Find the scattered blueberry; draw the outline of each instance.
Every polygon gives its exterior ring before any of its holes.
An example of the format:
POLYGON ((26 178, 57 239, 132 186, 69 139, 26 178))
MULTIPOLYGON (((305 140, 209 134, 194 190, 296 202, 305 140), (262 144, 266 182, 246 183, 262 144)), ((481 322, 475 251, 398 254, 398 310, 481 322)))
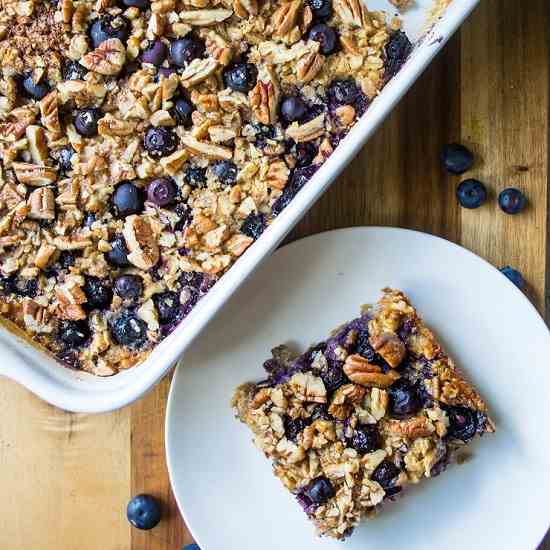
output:
POLYGON ((392 415, 398 417, 406 417, 414 414, 422 408, 422 402, 415 387, 403 378, 401 378, 394 383, 388 388, 390 409, 392 415))
POLYGON ((143 63, 148 63, 156 66, 160 66, 165 60, 167 56, 167 46, 159 39, 151 43, 148 48, 144 51, 142 55, 142 59, 143 63))
POLYGON ((84 108, 76 111, 74 117, 74 125, 77 132, 84 137, 92 137, 98 134, 98 122, 101 117, 102 119, 103 114, 101 110, 97 108, 84 108))
POLYGON ((59 339, 67 346, 71 348, 81 347, 90 337, 90 330, 87 321, 79 320, 77 321, 62 321, 59 326, 59 339))
POLYGON ((241 226, 240 230, 242 233, 255 240, 258 239, 265 229, 266 220, 264 214, 256 213, 252 212, 246 217, 241 226))
POLYGON ((133 526, 139 529, 146 530, 152 529, 160 522, 161 516, 161 510, 159 502, 152 496, 145 494, 140 494, 131 499, 127 507, 127 519, 133 526))
POLYGON ((169 177, 162 177, 152 180, 147 186, 147 200, 158 206, 163 207, 167 206, 173 203, 177 194, 177 187, 173 179, 169 177))
POLYGON ((370 344, 369 339, 369 333, 367 329, 360 331, 357 337, 356 346, 355 352, 368 360, 366 361, 373 362, 377 354, 370 344))
POLYGON ((86 276, 83 290, 87 299, 86 305, 88 309, 106 309, 110 307, 113 297, 113 291, 109 280, 91 276, 86 276))
POLYGON ((474 163, 474 156, 472 152, 463 145, 455 143, 451 143, 444 146, 441 151, 440 158, 442 164, 446 171, 458 175, 462 174, 470 169, 474 163))
POLYGON ((329 393, 334 391, 344 384, 345 380, 345 376, 342 369, 338 366, 330 366, 319 373, 319 375, 323 382, 326 390, 329 393))
POLYGON ((131 182, 123 182, 117 186, 112 196, 112 202, 116 213, 118 217, 125 217, 129 215, 142 213, 144 205, 144 202, 142 190, 131 182))
POLYGON ((318 152, 316 147, 313 143, 309 142, 301 142, 294 145, 291 151, 293 153, 296 160, 296 167, 303 167, 308 166, 312 163, 318 152))
POLYGON ((157 311, 160 324, 168 324, 177 321, 181 316, 181 306, 178 294, 170 291, 159 294, 155 294, 153 298, 157 311))
POLYGON ((118 235, 110 242, 112 249, 104 254, 107 262, 114 266, 119 267, 126 267, 130 265, 127 256, 129 252, 127 248, 125 240, 122 235, 118 235))
POLYGON ((228 185, 234 185, 237 179, 238 171, 237 166, 231 161, 222 160, 215 162, 212 166, 212 172, 223 184, 228 185))
POLYGON ((505 213, 513 215, 517 214, 523 210, 527 204, 527 200, 524 194, 519 189, 513 188, 509 188, 504 190, 499 194, 498 201, 499 206, 505 213))
POLYGON ((188 226, 192 219, 191 209, 183 202, 176 205, 174 212, 179 218, 175 225, 174 229, 181 231, 184 227, 188 226))
POLYGON ((253 124, 253 126, 256 132, 255 137, 255 143, 256 147, 264 147, 268 140, 274 140, 277 133, 275 127, 271 125, 253 124))
POLYGON ((70 61, 65 65, 63 76, 65 80, 83 80, 88 72, 86 68, 77 61, 70 61))
POLYGON ((223 79, 226 86, 236 91, 247 93, 256 85, 258 71, 254 64, 248 63, 239 63, 229 67, 229 68, 224 71, 223 75, 223 79))
POLYGON ((176 150, 177 144, 177 136, 172 130, 166 127, 150 127, 147 131, 144 138, 144 147, 149 154, 155 157, 160 157, 172 154, 176 150))
POLYGON ((321 20, 325 20, 330 18, 332 14, 332 0, 306 0, 311 9, 316 19, 321 20))
POLYGON ((350 445, 361 455, 372 452, 380 448, 381 442, 380 434, 376 425, 364 425, 358 427, 353 431, 353 435, 350 439, 350 445))
POLYGON ((409 56, 412 51, 413 47, 407 35, 402 31, 398 30, 392 34, 389 41, 386 45, 385 50, 385 77, 388 79, 396 75, 409 56))
POLYGON ((499 270, 515 285, 520 289, 525 289, 525 281, 521 272, 515 269, 510 266, 505 266, 499 270))
POLYGON ((61 172, 66 173, 71 170, 72 170, 72 166, 71 159, 75 152, 73 148, 69 144, 61 149, 57 153, 57 159, 61 172))
POLYGON ((274 216, 279 215, 282 211, 291 201, 299 191, 318 169, 320 165, 312 164, 308 166, 295 168, 291 173, 289 180, 282 193, 272 206, 272 212, 274 216))
POLYGON ((372 480, 380 484, 386 493, 390 492, 394 495, 396 491, 395 482, 401 471, 391 462, 384 459, 374 471, 371 476, 372 480))
POLYGON ((141 10, 149 8, 150 4, 150 0, 122 0, 122 3, 127 7, 136 7, 140 9, 141 10))
POLYGON ((46 96, 50 92, 50 87, 48 83, 43 80, 37 83, 34 82, 32 74, 29 74, 24 77, 22 81, 22 85, 23 89, 27 96, 35 100, 39 100, 46 96))
POLYGON ((308 36, 309 39, 317 42, 320 44, 320 50, 322 54, 327 55, 331 54, 336 50, 338 38, 335 30, 331 27, 323 23, 320 23, 313 26, 310 30, 308 36))
POLYGON ((329 86, 327 90, 327 94, 330 104, 336 107, 346 105, 352 105, 362 93, 353 79, 345 79, 343 80, 334 80, 329 86))
POLYGON ((106 15, 94 21, 90 28, 90 35, 94 49, 98 47, 103 42, 109 39, 118 38, 121 42, 125 43, 129 36, 129 23, 127 19, 121 16, 114 18, 108 15, 106 15))
POLYGON ((170 48, 170 57, 173 64, 179 67, 184 67, 189 63, 195 59, 202 57, 205 51, 205 46, 202 41, 192 38, 183 38, 172 41, 170 48))
POLYGON ((447 406, 445 408, 449 421, 448 436, 454 439, 458 439, 466 442, 473 438, 478 429, 478 421, 477 412, 466 407, 460 406, 447 406))
POLYGON ((60 256, 59 254, 58 262, 63 269, 67 269, 75 265, 76 259, 74 253, 70 251, 61 251, 60 256))
POLYGON ((288 440, 292 441, 297 444, 297 439, 299 434, 310 424, 310 421, 300 417, 298 418, 285 417, 285 423, 284 421, 285 430, 285 434, 288 440))
POLYGON ((475 209, 481 206, 487 200, 487 192, 483 183, 475 179, 467 179, 459 184, 456 191, 457 198, 461 206, 470 209, 475 209))
POLYGON ((202 185, 206 183, 206 168, 202 168, 190 165, 188 165, 185 171, 184 178, 185 182, 193 187, 197 187, 202 185))
POLYGON ((335 491, 330 481, 325 476, 314 478, 303 491, 304 495, 308 497, 311 502, 319 505, 324 503, 331 498, 335 496, 335 491))
POLYGON ((286 122, 290 123, 301 120, 305 115, 307 111, 307 106, 304 100, 299 96, 290 96, 283 99, 280 105, 280 110, 281 116, 286 122))
POLYGON ((96 220, 97 219, 95 214, 91 212, 87 212, 85 216, 83 223, 84 227, 91 227, 92 225, 96 220))
POLYGON ((127 274, 119 276, 115 279, 114 290, 117 295, 124 299, 137 300, 142 295, 143 289, 143 281, 141 277, 137 275, 127 274))
POLYGON ((115 341, 121 345, 132 348, 136 348, 144 344, 147 338, 146 332, 147 330, 147 326, 145 322, 136 316, 133 312, 126 310, 119 314, 110 324, 110 330, 115 341))
POLYGON ((192 114, 195 109, 192 103, 188 99, 184 98, 179 98, 176 102, 174 106, 174 111, 175 117, 177 122, 185 128, 188 128, 192 126, 192 114))

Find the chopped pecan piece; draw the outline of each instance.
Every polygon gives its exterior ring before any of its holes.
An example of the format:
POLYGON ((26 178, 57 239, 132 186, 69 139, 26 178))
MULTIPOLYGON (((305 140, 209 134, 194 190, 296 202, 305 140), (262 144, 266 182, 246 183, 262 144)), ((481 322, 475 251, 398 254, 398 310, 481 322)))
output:
POLYGON ((88 69, 102 75, 115 75, 119 73, 125 63, 126 55, 126 50, 121 41, 117 38, 111 38, 104 41, 94 50, 88 53, 81 59, 80 63, 88 69))
POLYGON ((57 169, 49 166, 42 166, 34 164, 22 162, 14 162, 13 166, 17 179, 22 183, 32 186, 36 186, 36 187, 48 185, 56 181, 57 177, 57 169))
POLYGON ((28 200, 30 209, 28 217, 32 219, 43 220, 51 220, 55 219, 55 197, 51 188, 37 188, 31 193, 28 200))
POLYGON ((140 269, 147 270, 155 266, 158 262, 160 257, 160 253, 157 239, 148 220, 142 216, 132 215, 127 217, 124 226, 123 233, 129 252, 127 260, 140 269))
POLYGON ((353 410, 354 403, 360 403, 364 397, 366 392, 366 389, 356 384, 347 384, 342 386, 334 393, 328 411, 331 415, 341 420, 344 420, 348 418, 353 410))
POLYGON ((406 355, 406 348, 404 342, 394 333, 387 332, 373 336, 369 339, 372 346, 384 359, 391 367, 395 368, 402 362, 406 355))

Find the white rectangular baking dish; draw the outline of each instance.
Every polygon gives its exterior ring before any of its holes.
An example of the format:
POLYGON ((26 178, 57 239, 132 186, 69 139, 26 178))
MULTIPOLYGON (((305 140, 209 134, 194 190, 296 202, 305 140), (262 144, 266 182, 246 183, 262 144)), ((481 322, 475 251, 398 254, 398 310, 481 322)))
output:
MULTIPOLYGON (((322 193, 339 174, 372 134, 480 0, 454 0, 447 8, 442 17, 429 29, 431 12, 437 0, 413 0, 413 5, 402 13, 405 31, 417 45, 412 55, 396 77, 387 85, 365 114, 331 156, 273 223, 200 302, 179 327, 157 347, 143 364, 109 378, 101 378, 63 367, 43 352, 4 328, 0 327, 0 373, 17 381, 45 400, 63 409, 78 412, 102 412, 116 409, 135 401, 154 385, 175 362, 233 292, 281 241, 322 193)), ((393 14, 397 10, 386 0, 367 0, 368 8, 393 14)))

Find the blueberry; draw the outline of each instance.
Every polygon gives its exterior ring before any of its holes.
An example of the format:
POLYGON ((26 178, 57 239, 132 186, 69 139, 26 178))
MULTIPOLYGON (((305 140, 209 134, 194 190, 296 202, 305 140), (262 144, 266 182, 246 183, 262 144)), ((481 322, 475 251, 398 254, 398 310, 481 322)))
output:
POLYGON ((406 380, 402 378, 392 384, 388 390, 389 398, 390 411, 393 416, 400 417, 405 417, 413 415, 422 408, 422 402, 415 387, 406 380))
POLYGON ((103 42, 109 39, 118 38, 121 42, 125 43, 129 36, 129 21, 121 15, 115 18, 107 15, 95 20, 90 27, 90 35, 94 49, 98 47, 103 42))
POLYGON ((96 220, 97 219, 95 214, 91 212, 87 212, 85 216, 83 223, 84 227, 91 227, 92 225, 96 220))
POLYGON ((160 76, 163 76, 164 78, 168 78, 173 74, 177 74, 177 72, 174 68, 168 67, 161 67, 158 69, 157 76, 157 81, 160 76))
POLYGON ((312 480, 306 487, 303 492, 309 499, 312 503, 320 505, 324 503, 335 496, 335 491, 330 481, 323 475, 312 480))
POLYGON ((157 311, 160 324, 168 324, 177 321, 181 315, 181 306, 178 294, 170 291, 159 294, 155 294, 153 298, 157 311))
POLYGON ((185 171, 184 178, 185 182, 193 187, 197 187, 202 185, 206 183, 206 168, 202 168, 190 165, 188 165, 185 171))
POLYGON ((475 179, 467 179, 459 184, 456 191, 456 195, 459 202, 462 207, 470 209, 475 209, 481 206, 487 199, 487 192, 483 183, 475 179))
POLYGON ((215 162, 212 166, 212 172, 223 184, 228 185, 232 185, 236 183, 238 172, 237 166, 231 161, 222 160, 215 162))
POLYGON ((110 330, 114 339, 118 344, 132 348, 137 348, 144 344, 147 339, 147 327, 146 323, 129 310, 125 310, 110 322, 110 330))
POLYGON ((73 148, 69 144, 61 149, 57 153, 57 159, 61 172, 66 173, 71 170, 72 170, 72 166, 71 159, 75 152, 73 148))
POLYGON ((59 338, 65 345, 71 348, 81 347, 90 337, 90 330, 87 321, 79 320, 77 321, 62 321, 59 326, 59 333, 58 331, 59 338))
POLYGON ((138 214, 143 211, 144 201, 142 190, 131 182, 123 182, 117 186, 111 198, 115 211, 117 216, 122 218, 134 214, 138 214))
POLYGON ((205 46, 202 41, 192 38, 183 38, 172 41, 170 48, 170 57, 173 64, 179 67, 184 67, 195 59, 202 57, 205 51, 205 46))
POLYGON ((74 117, 74 125, 77 132, 84 137, 92 137, 98 134, 98 122, 101 117, 102 119, 103 114, 101 110, 97 108, 84 108, 76 111, 74 117))
POLYGON ((461 406, 446 406, 445 410, 449 419, 449 425, 447 433, 448 437, 466 442, 473 438, 478 429, 478 417, 477 412, 469 408, 461 406))
POLYGON ((256 84, 258 73, 257 67, 250 63, 240 63, 233 65, 224 71, 223 75, 223 79, 226 86, 236 91, 248 93, 256 84))
POLYGON ((370 362, 374 362, 376 355, 375 351, 370 344, 369 339, 369 333, 367 329, 366 329, 358 333, 356 344, 355 353, 359 354, 370 362))
POLYGON ((320 165, 314 164, 308 165, 310 166, 296 168, 292 171, 288 182, 279 198, 273 203, 272 210, 273 215, 275 216, 279 215, 282 211, 291 201, 299 191, 318 169, 320 165))
POLYGON ((388 79, 394 76, 398 72, 409 56, 413 48, 412 44, 404 32, 399 30, 393 33, 385 47, 385 78, 388 79))
POLYGON ((240 231, 247 236, 255 240, 258 239, 265 229, 266 225, 265 216, 259 213, 257 214, 253 212, 246 217, 241 226, 240 231))
POLYGON ((32 74, 28 74, 23 78, 22 82, 22 86, 24 91, 27 96, 35 100, 39 100, 46 96, 50 92, 50 87, 48 83, 43 80, 37 83, 34 82, 32 74))
POLYGON ((86 68, 77 61, 69 61, 65 66, 63 76, 65 80, 83 80, 88 72, 86 68))
POLYGON ((122 3, 127 7, 136 7, 140 9, 141 10, 148 9, 150 6, 150 0, 122 0, 122 3))
POLYGON ((274 140, 277 133, 275 127, 271 125, 253 124, 253 126, 256 132, 255 135, 255 143, 256 147, 262 148, 267 144, 267 140, 274 140))
POLYGON ((320 45, 320 50, 322 54, 327 55, 331 54, 336 50, 338 39, 336 32, 333 28, 323 23, 320 23, 313 26, 310 30, 308 36, 309 40, 317 41, 320 45))
POLYGON ((285 417, 285 423, 284 421, 285 430, 285 434, 288 440, 292 441, 297 444, 297 439, 299 434, 310 424, 310 421, 300 417, 298 418, 285 417))
POLYGON ((525 289, 525 281, 522 275, 519 271, 515 269, 510 266, 506 266, 500 269, 500 271, 515 285, 520 289, 525 289))
POLYGON ((143 291, 143 281, 141 277, 137 275, 127 274, 119 276, 115 279, 114 288, 115 293, 122 298, 134 301, 138 300, 143 291))
POLYGON ((67 269, 70 267, 74 266, 76 261, 75 254, 70 251, 62 251, 59 256, 58 261, 58 262, 63 269, 67 269))
POLYGON ((177 122, 185 128, 190 128, 192 125, 192 114, 195 109, 192 103, 188 99, 184 98, 179 98, 176 102, 174 106, 174 114, 177 122))
POLYGON ((344 384, 345 380, 345 376, 341 367, 335 366, 330 366, 319 373, 319 374, 324 384, 326 391, 330 393, 334 391, 344 384))
POLYGON ((296 160, 296 167, 302 167, 309 166, 313 161, 318 152, 316 147, 313 143, 309 142, 303 142, 295 144, 292 151, 296 160))
POLYGON ((174 227, 176 230, 180 231, 190 224, 192 217, 190 208, 184 203, 178 203, 174 209, 174 212, 179 218, 174 227))
POLYGON ((386 492, 390 491, 394 495, 396 491, 395 482, 399 475, 400 471, 395 464, 387 460, 383 460, 371 475, 371 479, 379 483, 386 492))
POLYGON ((112 249, 105 254, 106 261, 114 266, 119 267, 126 267, 130 265, 127 256, 129 252, 127 248, 125 240, 122 235, 118 235, 110 242, 112 249))
POLYGON ((161 207, 167 206, 173 203, 177 194, 177 187, 173 179, 169 177, 162 177, 151 181, 147 186, 146 193, 147 191, 147 199, 154 204, 161 207))
POLYGON ((440 158, 442 164, 445 170, 453 174, 458 175, 462 174, 472 168, 474 161, 474 156, 472 152, 463 145, 455 143, 451 143, 444 146, 441 151, 440 158))
POLYGON ((499 194, 498 203, 502 211, 508 214, 515 215, 522 211, 525 207, 527 203, 527 200, 525 196, 519 189, 513 188, 509 188, 504 190, 499 194))
POLYGON ((381 442, 380 434, 376 425, 365 425, 357 427, 353 432, 353 434, 350 440, 350 445, 361 455, 372 452, 380 448, 381 442))
POLYGON ((307 106, 305 102, 301 97, 297 96, 288 96, 281 102, 280 109, 281 116, 286 122, 290 123, 301 120, 305 115, 307 111, 307 106))
POLYGON ((113 291, 109 280, 91 276, 86 276, 83 290, 87 299, 86 305, 88 309, 106 309, 110 307, 113 297, 113 291))
POLYGON ((160 157, 172 154, 176 150, 177 144, 177 137, 173 130, 166 127, 150 127, 147 131, 144 138, 144 147, 151 156, 160 157))
POLYGON ((327 94, 330 104, 336 107, 344 105, 351 105, 359 98, 361 94, 360 90, 354 80, 350 79, 343 80, 337 80, 332 82, 327 89, 327 94))
POLYGON ((161 511, 159 502, 152 496, 144 494, 140 494, 131 499, 127 507, 127 519, 133 526, 139 529, 146 530, 152 529, 160 522, 161 516, 161 511))
POLYGON ((325 20, 330 18, 332 14, 332 0, 306 0, 313 13, 316 19, 321 20, 325 20))
POLYGON ((164 62, 167 56, 167 49, 165 44, 159 39, 151 43, 148 48, 144 51, 142 55, 142 59, 143 63, 148 63, 154 65, 158 67, 164 62))

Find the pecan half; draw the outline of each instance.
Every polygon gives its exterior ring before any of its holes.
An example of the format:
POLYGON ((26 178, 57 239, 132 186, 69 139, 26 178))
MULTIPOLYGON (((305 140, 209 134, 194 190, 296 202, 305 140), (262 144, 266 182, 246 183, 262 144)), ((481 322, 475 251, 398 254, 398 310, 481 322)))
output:
POLYGON ((216 71, 218 63, 214 58, 209 57, 204 59, 195 59, 185 68, 180 77, 182 85, 187 88, 195 85, 203 81, 216 71))
POLYGON ((112 38, 104 41, 94 50, 86 54, 80 61, 82 65, 91 71, 104 75, 115 75, 119 73, 125 63, 126 55, 126 49, 120 40, 116 38, 112 38))
POLYGON ((128 257, 128 261, 140 269, 147 270, 155 266, 159 260, 160 254, 158 243, 148 220, 144 217, 135 215, 127 216, 124 226, 123 233, 129 252, 128 257))
POLYGON ((324 56, 312 50, 302 57, 298 62, 296 66, 296 76, 301 83, 306 83, 311 81, 321 69, 325 60, 324 56))
POLYGON ((32 186, 41 186, 48 185, 56 181, 57 177, 57 172, 56 168, 45 166, 41 166, 34 164, 22 162, 13 162, 13 168, 19 182, 32 186))
POLYGON ((272 17, 275 25, 275 34, 279 36, 285 36, 296 24, 299 12, 302 4, 302 0, 293 0, 293 1, 284 3, 276 10, 272 17))
POLYGON ((429 419, 423 416, 415 417, 405 420, 397 420, 391 419, 384 422, 384 430, 390 433, 395 434, 412 439, 429 436, 435 431, 435 427, 429 419))
POLYGON ((186 23, 196 26, 207 26, 222 22, 230 17, 234 12, 230 10, 221 8, 219 9, 209 9, 186 11, 181 11, 179 14, 180 20, 186 23))
POLYGON ((249 101, 252 111, 260 123, 267 125, 272 124, 277 121, 280 93, 280 88, 276 74, 272 67, 268 66, 259 77, 255 86, 249 93, 249 101))
POLYGON ((395 333, 386 332, 381 334, 373 336, 369 339, 372 346, 384 359, 391 367, 395 368, 402 362, 406 354, 406 348, 404 343, 395 333))
POLYGON ((357 355, 351 355, 346 358, 343 369, 347 377, 354 383, 369 387, 373 386, 385 388, 389 386, 401 376, 398 373, 391 370, 385 374, 381 372, 381 368, 375 365, 370 364, 367 360, 357 355))
POLYGON ((361 4, 360 0, 334 0, 334 9, 344 23, 352 27, 362 27, 368 19, 365 8, 361 4))
POLYGON ((191 153, 197 155, 202 155, 211 160, 231 160, 233 155, 231 149, 226 147, 221 146, 199 141, 189 134, 181 138, 181 142, 186 149, 191 153))
POLYGON ((32 219, 43 220, 51 220, 55 219, 55 197, 52 189, 43 187, 45 188, 39 188, 33 191, 30 195, 28 201, 30 209, 28 217, 32 219))

